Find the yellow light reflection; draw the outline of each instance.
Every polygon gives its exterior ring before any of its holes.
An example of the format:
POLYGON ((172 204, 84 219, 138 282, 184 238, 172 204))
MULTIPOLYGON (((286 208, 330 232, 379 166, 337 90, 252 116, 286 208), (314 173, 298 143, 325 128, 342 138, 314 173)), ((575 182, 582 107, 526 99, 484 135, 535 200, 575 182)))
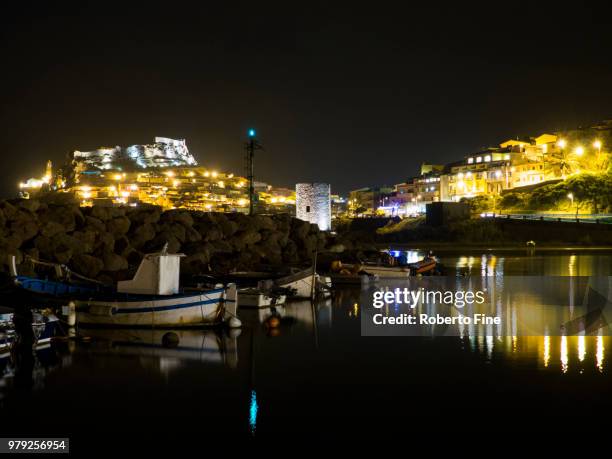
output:
POLYGON ((579 335, 578 338, 578 357, 580 362, 583 362, 585 358, 586 352, 586 347, 585 336, 583 335, 579 335))
POLYGON ((597 369, 601 372, 603 372, 604 354, 605 349, 602 335, 598 335, 597 337, 596 346, 596 365, 597 369))
POLYGON ((569 367, 568 350, 567 336, 562 336, 561 339, 561 368, 563 373, 567 372, 569 367))
POLYGON ((550 336, 544 336, 544 367, 548 367, 550 359, 550 336))

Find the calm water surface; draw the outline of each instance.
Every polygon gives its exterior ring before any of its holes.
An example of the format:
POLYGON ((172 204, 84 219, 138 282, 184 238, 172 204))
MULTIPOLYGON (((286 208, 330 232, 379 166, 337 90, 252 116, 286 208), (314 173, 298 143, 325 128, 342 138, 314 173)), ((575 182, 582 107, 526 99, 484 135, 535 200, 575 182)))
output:
MULTIPOLYGON (((320 435, 357 435, 364 430, 404 431, 408 423, 445 422, 454 427, 464 424, 476 429, 557 429, 580 416, 582 427, 591 427, 591 418, 585 414, 607 412, 612 406, 612 339, 606 336, 554 337, 499 337, 475 336, 435 338, 369 337, 360 336, 360 288, 343 288, 333 299, 313 306, 309 302, 293 303, 278 311, 282 316, 278 327, 270 327, 269 311, 240 311, 245 327, 237 332, 144 330, 81 330, 86 339, 57 343, 39 352, 32 368, 6 356, 1 361, 0 411, 3 433, 72 436, 164 434, 167 438, 195 431, 202 440, 224 436, 236 438, 272 437, 282 433, 295 436, 320 435)), ((612 275, 612 252, 501 252, 437 254, 447 268, 472 275, 612 275)))

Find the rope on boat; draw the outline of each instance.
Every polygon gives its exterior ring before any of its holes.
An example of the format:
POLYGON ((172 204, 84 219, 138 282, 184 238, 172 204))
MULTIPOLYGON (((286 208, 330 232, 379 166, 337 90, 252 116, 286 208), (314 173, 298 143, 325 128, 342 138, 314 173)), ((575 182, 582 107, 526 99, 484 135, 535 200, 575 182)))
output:
POLYGON ((80 274, 72 270, 66 265, 57 263, 49 262, 38 260, 26 254, 25 258, 34 264, 50 267, 58 269, 59 267, 59 272, 60 276, 65 276, 69 281, 72 276, 77 278, 88 282, 95 283, 101 285, 107 285, 102 282, 95 279, 90 278, 80 274))

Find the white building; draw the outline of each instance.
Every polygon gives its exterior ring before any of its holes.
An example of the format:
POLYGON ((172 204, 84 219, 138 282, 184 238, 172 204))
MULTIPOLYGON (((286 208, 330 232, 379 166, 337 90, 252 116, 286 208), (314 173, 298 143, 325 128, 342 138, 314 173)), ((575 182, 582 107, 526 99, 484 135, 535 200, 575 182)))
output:
POLYGON ((326 231, 331 229, 331 212, 330 185, 323 183, 301 183, 296 185, 296 216, 300 219, 318 225, 320 230, 326 231))

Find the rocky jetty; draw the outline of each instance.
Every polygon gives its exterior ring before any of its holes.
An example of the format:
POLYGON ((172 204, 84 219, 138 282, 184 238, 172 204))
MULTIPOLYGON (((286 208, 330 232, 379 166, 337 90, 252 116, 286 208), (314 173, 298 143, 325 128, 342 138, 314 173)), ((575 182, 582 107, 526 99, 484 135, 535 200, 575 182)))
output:
POLYGON ((110 282, 130 278, 144 254, 159 251, 167 242, 169 252, 181 252, 187 255, 182 261, 182 271, 186 274, 199 274, 256 269, 262 265, 291 265, 311 263, 314 250, 324 251, 332 242, 327 233, 319 231, 318 227, 285 214, 270 216, 198 212, 179 209, 164 211, 155 206, 123 207, 80 207, 69 194, 57 193, 38 199, 0 201, 0 270, 7 271, 9 255, 15 255, 20 268, 27 269, 28 263, 24 263, 27 257, 64 264, 79 274, 105 282, 110 282))

